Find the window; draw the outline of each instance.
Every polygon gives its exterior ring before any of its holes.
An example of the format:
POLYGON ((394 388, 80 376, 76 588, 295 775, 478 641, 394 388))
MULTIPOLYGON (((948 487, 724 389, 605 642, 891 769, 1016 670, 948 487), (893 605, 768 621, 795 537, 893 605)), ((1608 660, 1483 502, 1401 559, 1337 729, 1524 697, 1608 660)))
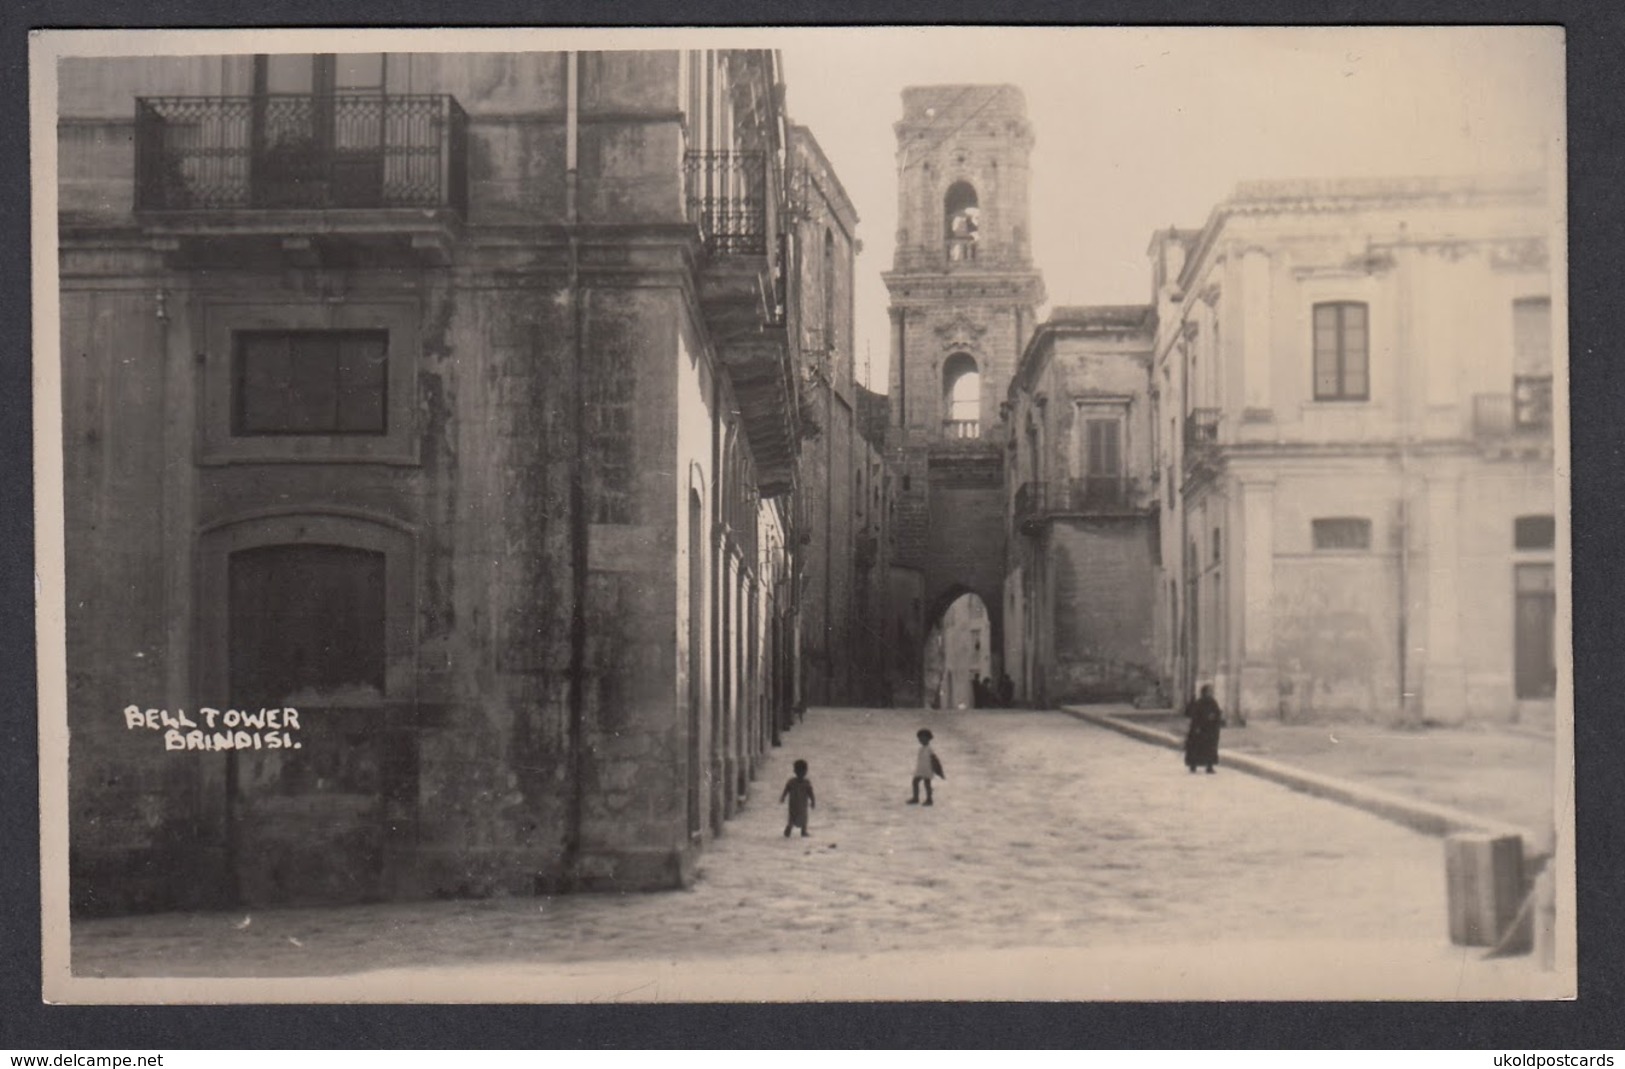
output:
POLYGON ((1552 564, 1517 564, 1514 575, 1514 680, 1516 696, 1521 699, 1550 699, 1556 692, 1555 606, 1555 570, 1552 564))
POLYGON ((281 435, 384 435, 387 431, 388 335, 386 331, 249 331, 235 334, 232 423, 232 436, 281 435))
POLYGON ((1516 375, 1550 375, 1552 366, 1551 339, 1551 311, 1549 297, 1521 298, 1513 302, 1514 354, 1514 370, 1516 375))
POLYGON ((1086 420, 1086 474, 1090 479, 1101 478, 1119 478, 1122 473, 1121 442, 1121 420, 1116 418, 1091 418, 1086 420))
POLYGON ((1123 504, 1122 437, 1122 420, 1115 417, 1093 417, 1084 420, 1083 501, 1084 506, 1118 506, 1123 504))
POLYGON ((1372 537, 1371 520, 1364 518, 1339 517, 1314 519, 1312 523, 1313 545, 1316 550, 1370 550, 1372 537))
POLYGON ((1514 545, 1516 550, 1551 550, 1555 544, 1555 521, 1552 515, 1530 515, 1516 518, 1514 526, 1514 545))
POLYGON ((1220 528, 1216 527, 1212 529, 1212 559, 1214 563, 1219 563, 1221 559, 1221 550, 1222 540, 1220 528))
POLYGON ((334 87, 341 92, 382 92, 385 81, 385 55, 381 53, 338 54, 334 58, 334 87))
POLYGON ((254 57, 254 75, 258 93, 293 94, 383 91, 387 57, 382 53, 328 54, 288 54, 260 54, 254 57))
POLYGON ((1369 400, 1368 357, 1368 320, 1367 305, 1355 302, 1334 302, 1314 305, 1313 313, 1314 377, 1314 400, 1369 400))
POLYGON ((386 145, 390 139, 384 99, 388 58, 381 53, 335 55, 258 55, 254 61, 252 114, 250 118, 252 205, 265 208, 378 207, 383 195, 386 145))
POLYGON ((1513 306, 1514 377, 1513 384, 1514 421, 1517 428, 1549 428, 1552 420, 1552 367, 1550 298, 1540 297, 1515 300, 1513 306))

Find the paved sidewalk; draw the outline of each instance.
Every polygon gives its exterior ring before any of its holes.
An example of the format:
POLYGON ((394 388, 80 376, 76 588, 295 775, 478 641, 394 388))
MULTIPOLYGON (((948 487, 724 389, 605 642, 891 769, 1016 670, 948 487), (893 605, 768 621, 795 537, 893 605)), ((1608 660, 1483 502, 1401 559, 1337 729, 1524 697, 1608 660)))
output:
MULTIPOLYGON (((869 970, 922 992, 944 986, 927 975, 951 960, 966 968, 979 952, 1058 954, 1082 970, 1090 962, 1133 962, 1173 987, 1190 975, 1234 975, 1239 998, 1247 975, 1353 981, 1337 962, 1380 960, 1405 998, 1422 976, 1451 979, 1430 997, 1450 998, 1491 976, 1511 976, 1515 991, 1535 995, 1527 962, 1484 963, 1447 943, 1442 847, 1438 841, 1359 812, 1244 775, 1188 775, 1176 756, 1058 713, 815 709, 770 757, 748 805, 704 856, 695 888, 669 893, 405 904, 238 914, 179 914, 80 921, 73 934, 75 972, 86 977, 306 977, 366 973, 433 987, 453 977, 511 975, 520 989, 541 991, 564 974, 598 977, 582 997, 657 997, 612 991, 617 964, 731 981, 774 972, 772 963, 873 960, 869 970), (808 758, 818 797, 810 839, 785 839, 778 792, 797 757, 808 758), (930 725, 948 775, 932 808, 905 805, 917 727, 930 725), (911 960, 927 971, 910 987, 911 960), (1200 958, 1219 950, 1228 965, 1200 958)), ((1044 978, 1051 995, 1006 994, 1034 986, 987 977, 986 997, 1110 997, 1100 978, 1063 972, 1044 978)), ((803 990, 797 997, 836 997, 827 974, 763 985, 762 991, 803 990)), ((976 975, 949 984, 962 998, 976 975)))
MULTIPOLYGON (((1317 773, 1472 813, 1483 819, 1528 829, 1541 849, 1551 849, 1558 761, 1554 736, 1520 729, 1473 725, 1411 729, 1379 724, 1298 724, 1253 717, 1245 727, 1225 727, 1221 740, 1221 751, 1254 755, 1317 773)), ((1109 715, 1128 723, 1158 729, 1183 737, 1187 721, 1175 711, 1139 711, 1127 706, 1084 706, 1079 711, 1109 715)))

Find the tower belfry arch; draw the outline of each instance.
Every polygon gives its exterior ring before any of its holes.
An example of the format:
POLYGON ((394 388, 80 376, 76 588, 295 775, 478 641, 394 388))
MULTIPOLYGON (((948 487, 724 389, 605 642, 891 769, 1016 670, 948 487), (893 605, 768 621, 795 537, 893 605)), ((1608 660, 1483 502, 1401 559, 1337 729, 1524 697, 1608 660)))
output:
MULTIPOLYGON (((1021 90, 1009 85, 949 85, 905 88, 902 119, 896 123, 899 219, 893 268, 883 275, 890 295, 891 337, 889 458, 899 479, 895 525, 897 574, 915 585, 916 633, 924 636, 948 602, 966 592, 977 594, 987 609, 994 675, 1001 671, 1003 582, 1006 560, 1005 437, 1000 407, 1045 295, 1041 274, 1032 265, 1029 238, 1029 158, 1033 140, 1021 90)), ((899 702, 923 702, 923 647, 914 690, 897 694, 899 702)))

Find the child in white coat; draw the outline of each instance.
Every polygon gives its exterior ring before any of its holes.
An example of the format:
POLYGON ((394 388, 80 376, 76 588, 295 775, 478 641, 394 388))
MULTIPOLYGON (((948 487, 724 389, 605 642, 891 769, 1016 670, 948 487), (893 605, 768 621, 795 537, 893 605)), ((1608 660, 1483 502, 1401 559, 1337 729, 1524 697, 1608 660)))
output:
POLYGON ((920 786, 924 785, 926 795, 923 804, 927 806, 933 805, 932 788, 932 777, 946 778, 941 763, 932 750, 930 745, 934 736, 930 730, 922 729, 916 734, 921 745, 917 755, 912 784, 912 795, 907 804, 920 804, 920 786))

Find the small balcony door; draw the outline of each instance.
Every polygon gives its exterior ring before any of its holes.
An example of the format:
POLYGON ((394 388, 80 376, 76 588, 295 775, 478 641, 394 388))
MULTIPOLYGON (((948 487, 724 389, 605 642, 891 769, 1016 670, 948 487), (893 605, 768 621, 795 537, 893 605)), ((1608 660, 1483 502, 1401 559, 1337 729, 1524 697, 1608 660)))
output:
POLYGON ((1082 488, 1082 502, 1085 507, 1123 504, 1122 419, 1115 417, 1093 417, 1085 420, 1084 478, 1082 488))
POLYGON ((259 55, 254 58, 251 136, 253 170, 252 199, 255 206, 274 208, 376 206, 383 189, 387 136, 385 98, 387 56, 380 53, 344 55, 259 55))

